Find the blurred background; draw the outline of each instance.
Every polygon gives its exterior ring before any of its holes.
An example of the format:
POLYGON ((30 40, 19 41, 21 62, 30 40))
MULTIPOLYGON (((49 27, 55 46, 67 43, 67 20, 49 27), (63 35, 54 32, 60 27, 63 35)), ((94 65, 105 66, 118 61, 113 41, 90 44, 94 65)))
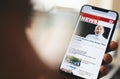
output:
MULTIPOLYGON (((64 78, 59 72, 59 66, 64 54, 72 34, 75 27, 76 22, 82 5, 87 4, 88 4, 100 7, 117 11, 120 16, 120 4, 119 6, 120 1, 118 0, 1 0, 0 3, 0 28, 1 26, 0 33, 0 37, 1 35, 0 42, 0 79, 64 79, 64 78)), ((113 56, 113 61, 108 67, 109 71, 110 70, 109 74, 102 78, 100 79, 120 79, 120 47, 116 50, 109 53, 113 56)), ((116 41, 119 45, 120 35, 120 25, 118 25, 116 31, 112 40, 116 41)))

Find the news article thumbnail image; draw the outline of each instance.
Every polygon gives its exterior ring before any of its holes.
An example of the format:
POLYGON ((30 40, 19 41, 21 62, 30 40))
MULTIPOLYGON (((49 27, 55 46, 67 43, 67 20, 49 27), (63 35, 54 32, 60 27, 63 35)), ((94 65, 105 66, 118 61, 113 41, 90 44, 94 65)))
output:
MULTIPOLYGON (((81 21, 80 21, 76 30, 76 33, 75 34, 79 36, 85 37, 89 34, 95 34, 94 29, 95 31, 95 28, 97 25, 85 22, 81 21)), ((104 26, 102 27, 104 27, 104 31, 105 31, 103 35, 107 40, 110 30, 111 29, 104 26)))

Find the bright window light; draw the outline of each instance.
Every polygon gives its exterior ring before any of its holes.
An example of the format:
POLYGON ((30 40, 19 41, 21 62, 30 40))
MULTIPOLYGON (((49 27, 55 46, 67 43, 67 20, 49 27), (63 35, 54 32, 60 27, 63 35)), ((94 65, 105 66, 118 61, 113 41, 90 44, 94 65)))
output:
POLYGON ((34 10, 45 11, 47 11, 56 6, 61 7, 74 8, 72 9, 80 10, 81 6, 85 4, 88 4, 86 3, 90 0, 31 0, 32 3, 34 7, 33 6, 34 10))

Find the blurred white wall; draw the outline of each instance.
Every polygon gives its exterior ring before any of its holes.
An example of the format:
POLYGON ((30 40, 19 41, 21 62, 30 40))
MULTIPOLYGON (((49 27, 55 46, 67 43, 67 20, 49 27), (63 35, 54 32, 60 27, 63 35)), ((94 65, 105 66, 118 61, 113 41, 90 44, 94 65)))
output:
POLYGON ((81 6, 85 4, 88 4, 86 3, 90 0, 31 0, 31 4, 32 3, 34 7, 33 8, 34 10, 43 11, 47 11, 56 6, 61 7, 73 8, 77 10, 80 10, 81 6))
MULTIPOLYGON (((62 7, 73 8, 74 8, 74 9, 79 11, 82 5, 87 4, 88 4, 100 7, 108 9, 112 9, 113 5, 113 0, 31 0, 31 2, 33 5, 34 6, 33 9, 39 11, 47 11, 56 6, 62 7)), ((115 0, 114 1, 115 3, 115 0)))
POLYGON ((100 7, 108 9, 112 9, 113 0, 89 0, 88 3, 88 4, 100 7))

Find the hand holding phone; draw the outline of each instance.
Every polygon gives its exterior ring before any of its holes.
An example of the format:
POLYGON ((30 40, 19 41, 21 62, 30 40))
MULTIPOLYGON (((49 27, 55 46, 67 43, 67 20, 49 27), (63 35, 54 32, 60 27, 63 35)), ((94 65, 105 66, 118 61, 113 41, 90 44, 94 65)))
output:
POLYGON ((114 32, 118 18, 118 13, 114 11, 104 9, 88 5, 84 5, 81 10, 80 12, 80 16, 79 16, 77 24, 69 45, 60 67, 60 71, 61 71, 68 74, 75 76, 82 79, 95 79, 99 78, 98 74, 104 57, 104 55, 107 50, 110 43, 110 41, 114 32))

